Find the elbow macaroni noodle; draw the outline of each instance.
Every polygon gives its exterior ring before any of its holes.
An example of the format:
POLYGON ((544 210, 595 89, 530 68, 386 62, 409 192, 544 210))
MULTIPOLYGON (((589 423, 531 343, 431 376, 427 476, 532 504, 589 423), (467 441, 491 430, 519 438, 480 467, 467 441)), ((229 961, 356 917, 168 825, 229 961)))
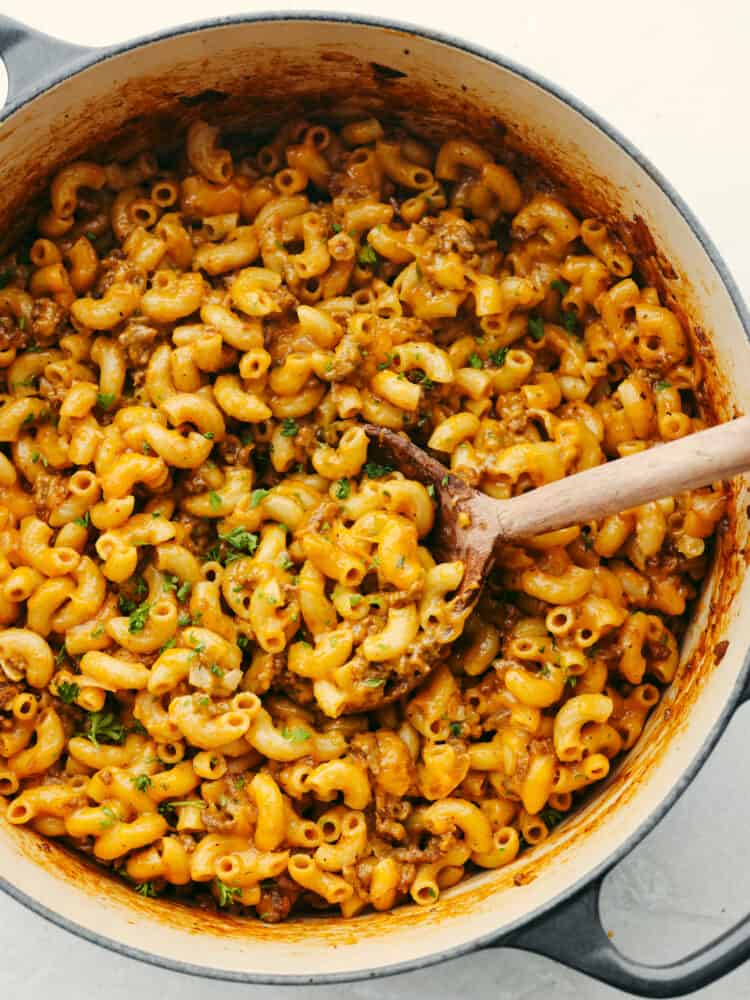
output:
POLYGON ((718 485, 504 547, 498 567, 462 637, 451 646, 451 601, 465 570, 460 562, 436 564, 428 545, 436 511, 430 490, 369 458, 362 419, 413 434, 469 483, 500 499, 699 429, 700 365, 676 316, 634 278, 632 259, 600 220, 578 219, 556 195, 535 189, 475 142, 454 138, 437 150, 366 118, 336 130, 306 121, 291 122, 248 158, 233 156, 214 126, 196 121, 188 131, 181 173, 146 152, 127 164, 75 161, 57 173, 30 252, 13 251, 0 274, 0 787, 10 821, 81 846, 147 896, 207 888, 219 905, 275 921, 308 907, 339 907, 344 917, 410 900, 427 905, 473 869, 501 867, 544 838, 636 739, 677 666, 682 617, 707 566, 707 546, 726 502, 718 485), (425 674, 440 661, 411 695, 409 678, 425 674))

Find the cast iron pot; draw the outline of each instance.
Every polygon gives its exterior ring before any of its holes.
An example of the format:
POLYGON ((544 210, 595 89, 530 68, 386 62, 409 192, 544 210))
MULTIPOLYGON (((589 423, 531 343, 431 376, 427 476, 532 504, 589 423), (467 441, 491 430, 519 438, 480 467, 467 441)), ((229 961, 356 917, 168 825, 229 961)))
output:
MULTIPOLYGON (((144 138, 161 144, 198 114, 229 124, 266 123, 318 109, 360 108, 405 121, 437 137, 468 131, 492 146, 503 135, 541 161, 589 211, 599 212, 637 246, 645 272, 667 298, 676 295, 709 363, 705 367, 724 416, 749 408, 750 380, 738 377, 750 365, 750 321, 732 279, 713 244, 677 194, 629 142, 574 99, 503 57, 413 27, 331 15, 286 13, 232 18, 174 30, 108 49, 91 50, 63 44, 0 16, 0 50, 8 70, 10 91, 0 124, 0 231, 43 186, 57 165, 105 143, 121 156, 135 153, 144 138)), ((676 996, 708 984, 750 956, 750 924, 746 920, 701 951, 668 966, 647 966, 624 957, 611 943, 598 920, 598 896, 603 877, 661 818, 697 773, 735 711, 747 696, 750 583, 743 577, 747 500, 737 485, 727 528, 719 540, 716 562, 684 644, 681 671, 638 744, 589 804, 536 849, 509 867, 480 874, 447 891, 433 907, 404 906, 392 913, 364 915, 348 921, 315 917, 270 927, 141 898, 57 845, 0 819, 0 886, 13 897, 52 922, 117 952, 176 971, 247 983, 308 984, 361 979, 412 970, 487 947, 511 946, 544 954, 613 985, 646 996, 676 996)))

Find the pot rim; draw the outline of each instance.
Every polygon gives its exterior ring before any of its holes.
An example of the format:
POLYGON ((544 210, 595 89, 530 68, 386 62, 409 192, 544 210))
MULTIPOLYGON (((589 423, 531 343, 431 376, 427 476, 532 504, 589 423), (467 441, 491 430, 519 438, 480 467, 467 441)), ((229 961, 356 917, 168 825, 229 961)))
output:
MULTIPOLYGON (((610 139, 654 181, 689 228, 712 263, 736 311, 746 337, 750 343, 750 313, 732 273, 705 228, 670 182, 632 142, 611 124, 566 89, 511 58, 464 39, 401 20, 340 12, 293 10, 237 14, 180 24, 108 46, 94 48, 39 82, 16 100, 8 101, 0 113, 0 125, 21 108, 74 75, 108 59, 152 43, 234 24, 295 21, 332 22, 360 27, 393 30, 447 46, 484 60, 523 78, 569 106, 610 139)), ((674 805, 702 768, 740 703, 750 675, 750 651, 749 647, 730 696, 701 746, 669 793, 627 839, 611 854, 568 887, 497 932, 489 932, 448 949, 374 969, 332 973, 285 975, 228 970, 199 965, 149 953, 100 934, 48 908, 0 875, 0 890, 39 916, 81 938, 123 956, 164 969, 201 978, 250 984, 283 986, 335 984, 386 977, 422 969, 466 955, 493 945, 499 946, 517 930, 561 905, 612 869, 642 841, 674 805)))

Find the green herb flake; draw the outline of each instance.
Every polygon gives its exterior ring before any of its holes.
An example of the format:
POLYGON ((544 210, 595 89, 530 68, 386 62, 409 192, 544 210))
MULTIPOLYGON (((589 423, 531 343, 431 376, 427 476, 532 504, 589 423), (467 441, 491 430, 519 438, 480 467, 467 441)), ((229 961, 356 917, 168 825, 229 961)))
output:
POLYGON ((283 419, 281 427, 281 435, 285 437, 293 437, 297 435, 299 431, 298 423, 293 418, 287 417, 283 419))
POLYGON ((250 641, 248 637, 244 635, 237 635, 237 645, 240 649, 244 651, 249 647, 250 641))
POLYGON ((505 363, 509 351, 509 347, 504 347, 496 351, 490 352, 489 357, 490 362, 496 367, 502 367, 505 363))
POLYGON ((120 822, 121 817, 111 808, 107 806, 102 807, 102 812, 105 818, 101 819, 99 822, 99 827, 103 830, 110 829, 115 826, 116 823, 120 822))
POLYGON ((551 282, 551 288, 558 292, 563 298, 567 293, 569 289, 569 285, 561 279, 556 279, 551 282))
POLYGON ((221 509, 223 505, 222 497, 215 491, 210 491, 209 496, 209 501, 210 507, 212 511, 217 511, 221 509))
POLYGON ((158 895, 152 882, 148 881, 146 882, 140 883, 133 888, 135 892, 145 898, 154 898, 158 895))
POLYGON ((556 826, 565 818, 565 814, 550 807, 545 807, 541 811, 539 815, 542 820, 549 829, 553 829, 556 826))
POLYGON ((187 599, 191 592, 192 584, 190 581, 184 581, 179 587, 176 592, 176 597, 178 601, 183 602, 187 599))
POLYGON ((292 729, 285 727, 282 731, 282 737, 286 740, 292 743, 300 743, 305 742, 310 739, 310 733, 302 728, 296 727, 292 729))
POLYGON ((74 703, 80 693, 80 689, 77 683, 73 682, 63 682, 58 683, 56 691, 58 698, 66 704, 70 704, 74 703))
POLYGON ((270 492, 269 489, 258 488, 252 491, 251 496, 250 505, 251 509, 256 509, 270 492))
POLYGON ((534 317, 530 317, 528 321, 528 333, 534 341, 539 341, 543 339, 544 335, 544 321, 540 318, 534 317))
POLYGON ((369 677, 362 681, 363 686, 371 688, 377 688, 383 686, 385 683, 385 678, 369 677))
POLYGON ((238 527, 225 534, 219 533, 219 539, 227 545, 237 553, 253 555, 257 548, 258 542, 258 535, 250 532, 246 528, 238 527))
POLYGON ((211 673, 218 678, 222 678, 225 676, 225 672, 218 664, 214 663, 209 668, 211 673))
POLYGON ((222 908, 228 907, 236 903, 242 891, 240 887, 230 887, 220 880, 216 878, 215 883, 218 895, 218 905, 222 908))
POLYGON ((361 604, 362 600, 361 595, 350 595, 349 600, 350 608, 355 608, 361 604))
POLYGON ((109 393, 97 393, 97 405, 104 410, 108 410, 112 407, 116 400, 116 395, 109 393))
POLYGON ((335 489, 335 495, 337 499, 344 500, 349 498, 351 490, 350 480, 347 478, 342 478, 337 481, 335 489))
POLYGON ((333 232, 337 234, 343 231, 343 227, 340 223, 336 222, 334 222, 331 227, 333 232))
POLYGON ((214 438, 214 432, 208 431, 203 433, 203 437, 208 440, 213 440, 214 438))
POLYGON ((138 792, 146 792, 152 785, 152 780, 150 776, 146 774, 140 774, 131 776, 131 782, 138 792))
POLYGON ((129 616, 128 629, 129 633, 134 634, 143 631, 148 620, 150 611, 150 603, 144 602, 137 607, 129 616))
POLYGON ((671 387, 671 383, 665 380, 661 380, 656 383, 654 387, 657 391, 662 391, 671 387))
POLYGON ((22 315, 18 320, 18 326, 21 331, 25 331, 27 323, 26 317, 22 315))
POLYGON ((453 737, 459 737, 462 735, 463 725, 461 722, 454 722, 456 721, 450 723, 450 732, 453 737))
POLYGON ((426 488, 427 492, 431 499, 436 500, 436 490, 435 486, 431 482, 426 488))
POLYGON ((483 368, 483 364, 482 359, 475 352, 470 355, 468 359, 469 366, 475 369, 479 369, 483 368))
POLYGON ((87 727, 83 735, 98 747, 102 740, 110 743, 121 744, 125 737, 125 728, 119 721, 111 710, 104 709, 97 712, 88 713, 87 727))
POLYGON ((363 470, 366 476, 371 479, 378 479, 390 474, 394 469, 388 465, 382 465, 372 462, 368 462, 364 465, 363 470))
POLYGON ((101 637, 104 633, 105 629, 103 624, 99 623, 90 633, 91 638, 96 639, 101 637))
POLYGON ((164 643, 160 648, 159 652, 162 653, 176 646, 176 637, 173 636, 164 643))
POLYGON ((90 524, 90 514, 87 510, 84 515, 75 519, 73 523, 84 528, 88 528, 90 524))
POLYGON ((568 333, 576 333, 578 326, 578 321, 576 313, 573 311, 566 311, 561 314, 564 327, 568 333))
POLYGON ((358 253, 358 261, 361 266, 366 267, 374 267, 378 262, 378 255, 372 246, 368 244, 360 249, 358 253))

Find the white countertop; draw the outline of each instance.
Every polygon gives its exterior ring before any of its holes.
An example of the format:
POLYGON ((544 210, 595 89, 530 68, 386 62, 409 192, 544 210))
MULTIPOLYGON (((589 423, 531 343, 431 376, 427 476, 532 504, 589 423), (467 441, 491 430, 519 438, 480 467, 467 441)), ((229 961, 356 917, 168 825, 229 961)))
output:
MULTIPOLYGON (((514 4, 472 0, 449 4, 425 0, 321 2, 311 9, 359 12, 424 24, 504 53, 568 89, 629 137, 678 189, 713 237, 749 303, 750 144, 748 114, 750 91, 750 3, 743 0, 632 0, 622 5, 583 0, 568 4, 553 0, 514 4)), ((335 987, 270 988, 206 982, 141 965, 76 939, 0 894, 0 996, 9 1000, 133 1000, 241 1000, 363 1000, 371 998, 450 1000, 461 995, 500 1000, 564 1000, 605 1000, 625 996, 546 960, 505 949, 473 955, 436 968, 379 981, 335 987)), ((667 818, 607 879, 603 896, 605 925, 624 952, 646 962, 675 960, 727 928, 750 907, 750 754, 742 734, 750 710, 741 708, 711 760, 667 818)), ((2 12, 48 33, 80 44, 103 45, 176 24, 250 10, 301 9, 302 3, 211 0, 129 0, 122 4, 94 4, 89 0, 2 0, 2 12)), ((701 1000, 746 1000, 750 994, 750 963, 713 986, 694 995, 701 1000)))

